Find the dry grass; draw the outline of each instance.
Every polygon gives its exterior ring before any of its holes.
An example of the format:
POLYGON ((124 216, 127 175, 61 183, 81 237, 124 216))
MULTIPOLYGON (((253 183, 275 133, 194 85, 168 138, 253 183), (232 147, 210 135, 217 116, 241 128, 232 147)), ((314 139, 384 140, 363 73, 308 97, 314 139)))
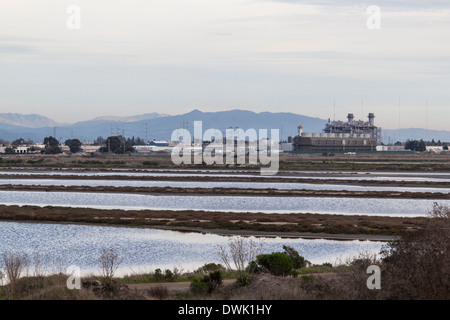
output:
POLYGON ((21 278, 16 282, 14 296, 12 297, 7 294, 11 285, 6 285, 0 288, 0 299, 40 300, 94 300, 98 298, 91 292, 85 289, 75 290, 71 290, 67 288, 66 283, 68 276, 63 274, 56 274, 48 276, 39 276, 33 277, 29 276, 21 278))
POLYGON ((139 211, 87 209, 83 208, 23 206, 10 206, 0 205, 0 220, 9 221, 44 222, 79 223, 145 227, 160 227, 176 229, 184 227, 194 231, 198 228, 211 230, 218 229, 226 229, 236 231, 243 230, 273 232, 290 232, 313 233, 342 234, 393 235, 398 235, 402 233, 420 229, 426 221, 425 217, 406 218, 402 217, 357 216, 349 215, 317 214, 278 214, 256 213, 213 212, 201 211, 168 211, 145 210, 139 211))
MULTIPOLYGON (((355 155, 336 154, 332 157, 324 157, 321 153, 313 154, 284 153, 279 155, 280 169, 297 170, 349 170, 381 170, 404 171, 450 171, 450 153, 435 154, 419 153, 393 153, 379 152, 377 153, 359 153, 355 155)), ((117 167, 126 168, 143 168, 147 167, 158 168, 183 168, 198 169, 207 167, 208 169, 215 168, 254 168, 258 170, 259 166, 241 165, 234 165, 230 166, 224 165, 207 166, 203 165, 187 165, 175 166, 171 160, 170 153, 160 153, 162 154, 140 155, 80 154, 43 155, 39 154, 9 155, 4 159, 0 159, 0 165, 5 167, 12 166, 54 167, 107 168, 117 167)))

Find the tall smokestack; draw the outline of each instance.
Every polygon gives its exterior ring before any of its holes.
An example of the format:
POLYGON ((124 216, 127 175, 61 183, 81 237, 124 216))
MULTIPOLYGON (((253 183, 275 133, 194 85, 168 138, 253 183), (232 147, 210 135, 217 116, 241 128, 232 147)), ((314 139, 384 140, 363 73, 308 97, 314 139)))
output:
POLYGON ((374 113, 369 113, 368 115, 369 123, 370 125, 374 125, 374 117, 375 119, 374 113))
POLYGON ((348 117, 348 123, 349 121, 350 125, 353 125, 354 116, 353 113, 349 113, 347 119, 348 117))

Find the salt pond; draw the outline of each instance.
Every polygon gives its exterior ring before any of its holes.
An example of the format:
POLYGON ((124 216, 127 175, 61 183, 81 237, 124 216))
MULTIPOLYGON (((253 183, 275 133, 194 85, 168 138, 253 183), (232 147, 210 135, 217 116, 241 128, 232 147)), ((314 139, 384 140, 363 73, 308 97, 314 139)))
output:
MULTIPOLYGON (((65 272, 67 267, 74 265, 79 266, 83 274, 92 273, 99 273, 98 260, 101 248, 115 248, 123 259, 117 275, 122 275, 155 270, 157 268, 166 269, 181 268, 187 271, 196 269, 206 263, 214 262, 221 263, 217 248, 220 244, 226 246, 230 238, 211 234, 189 233, 150 229, 100 226, 4 222, 0 222, 0 254, 7 251, 17 251, 33 256, 37 253, 42 260, 42 267, 46 273, 59 272, 65 272)), ((344 241, 293 239, 269 238, 253 238, 258 242, 262 242, 264 253, 283 251, 282 246, 287 245, 296 249, 300 254, 313 263, 319 264, 324 262, 337 263, 360 253, 377 254, 385 243, 369 241, 344 241)))
MULTIPOLYGON (((15 205, 62 206, 107 209, 140 210, 146 209, 159 210, 195 210, 241 212, 288 213, 322 213, 356 215, 401 216, 411 217, 418 216, 426 216, 431 211, 436 200, 424 199, 359 198, 323 197, 267 197, 245 196, 179 196, 130 194, 114 193, 53 192, 0 191, 0 204, 15 205)), ((450 200, 437 200, 440 204, 450 206, 450 200)))
POLYGON ((226 174, 226 172, 217 173, 207 172, 168 172, 146 171, 140 171, 132 172, 128 171, 122 172, 115 171, 105 172, 75 172, 56 170, 58 171, 0 171, 0 176, 5 175, 43 175, 51 176, 55 175, 62 176, 68 176, 109 177, 113 176, 134 177, 141 177, 145 176, 154 177, 224 177, 245 178, 284 179, 304 179, 331 180, 335 180, 390 181, 415 181, 450 182, 450 176, 447 174, 440 174, 436 176, 430 175, 422 175, 418 173, 402 176, 400 174, 384 175, 384 172, 379 175, 371 174, 350 174, 348 173, 344 176, 337 176, 333 174, 327 173, 327 176, 311 176, 310 174, 300 175, 283 175, 263 176, 259 174, 246 173, 242 174, 226 174))
POLYGON ((0 185, 5 185, 10 184, 31 186, 29 185, 50 186, 89 186, 93 187, 98 186, 133 187, 161 187, 184 188, 235 188, 246 189, 250 188, 259 189, 296 190, 315 190, 376 191, 411 192, 450 193, 450 188, 435 188, 413 187, 377 186, 364 186, 328 184, 294 183, 279 183, 257 182, 225 182, 203 181, 156 181, 122 180, 100 180, 102 179, 90 180, 62 179, 0 179, 0 185))

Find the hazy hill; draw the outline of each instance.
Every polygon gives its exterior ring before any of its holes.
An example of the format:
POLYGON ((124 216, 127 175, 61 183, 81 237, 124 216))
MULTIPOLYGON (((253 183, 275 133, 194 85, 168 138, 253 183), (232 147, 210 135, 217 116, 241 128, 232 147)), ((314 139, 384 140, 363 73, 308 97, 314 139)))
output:
POLYGON ((0 113, 0 124, 6 124, 10 125, 17 126, 32 128, 37 128, 49 126, 55 126, 59 124, 56 121, 44 116, 36 114, 25 115, 14 113, 0 113))
MULTIPOLYGON (((152 139, 170 139, 173 131, 179 128, 188 128, 193 135, 193 121, 203 121, 203 132, 210 128, 220 129, 223 133, 227 128, 258 129, 279 129, 283 141, 289 136, 297 135, 297 126, 302 122, 305 132, 322 132, 327 120, 291 113, 279 113, 263 112, 259 113, 243 110, 235 110, 215 112, 203 112, 199 110, 194 110, 188 113, 180 115, 169 115, 157 113, 150 113, 127 117, 117 117, 111 116, 99 117, 91 120, 79 122, 69 125, 58 125, 56 121, 39 115, 0 114, 0 139, 11 141, 18 138, 30 139, 34 141, 42 141, 45 137, 54 135, 56 129, 56 138, 62 141, 71 138, 77 138, 83 141, 92 141, 100 136, 105 138, 111 135, 125 135, 125 137, 138 137, 152 139)), ((413 129, 400 129, 400 137, 402 141, 409 139, 421 139, 450 141, 450 131, 441 131, 413 128, 413 129)), ((382 134, 385 143, 398 141, 398 130, 383 129, 382 134)))
POLYGON ((391 129, 383 129, 382 131, 383 143, 390 143, 388 142, 394 143, 399 140, 404 141, 407 139, 412 140, 419 140, 423 139, 425 141, 431 141, 433 138, 437 143, 437 141, 446 142, 450 142, 450 131, 438 130, 432 130, 428 129, 428 130, 420 128, 410 128, 406 129, 401 129, 399 138, 399 131, 391 129))
POLYGON ((98 117, 87 121, 90 122, 106 121, 121 122, 133 122, 142 120, 146 120, 153 119, 161 117, 170 116, 169 114, 164 114, 153 112, 155 113, 148 113, 144 114, 125 117, 115 116, 106 116, 98 117))
POLYGON ((71 125, 63 125, 49 125, 38 128, 26 128, 22 126, 6 125, 0 132, 0 138, 7 140, 15 139, 21 137, 41 142, 45 136, 53 135, 56 127, 56 138, 63 140, 71 138, 77 138, 83 141, 92 141, 100 136, 104 137, 124 134, 127 138, 132 136, 151 139, 170 139, 172 132, 176 129, 186 127, 192 134, 194 121, 203 121, 203 131, 210 128, 215 128, 223 131, 230 127, 234 128, 238 127, 246 130, 250 128, 259 129, 280 129, 280 135, 285 139, 290 135, 296 135, 297 127, 302 122, 305 131, 311 131, 320 132, 323 128, 326 120, 290 113, 274 113, 266 112, 256 113, 251 111, 239 110, 216 112, 205 112, 194 110, 185 114, 172 116, 152 113, 143 115, 128 117, 101 117, 87 121, 78 122, 71 125))

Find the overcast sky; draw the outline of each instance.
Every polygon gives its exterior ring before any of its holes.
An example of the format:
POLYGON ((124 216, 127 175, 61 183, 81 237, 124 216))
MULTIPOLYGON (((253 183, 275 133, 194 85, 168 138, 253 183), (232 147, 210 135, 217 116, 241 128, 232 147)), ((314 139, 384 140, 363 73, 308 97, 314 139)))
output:
POLYGON ((384 128, 426 127, 440 130, 449 129, 450 101, 450 5, 448 1, 400 0, 389 1, 225 0, 38 0, 1 0, 0 5, 0 112, 38 113, 62 122, 73 122, 105 115, 123 116, 154 112, 177 114, 188 112, 195 108, 205 111, 244 109, 260 112, 292 112, 326 119, 330 117, 345 120, 347 113, 354 112, 356 119, 365 118, 370 111, 376 114, 376 123, 384 128), (369 30, 366 21, 374 16, 366 11, 369 5, 380 6, 380 29, 369 30), (67 11, 70 4, 80 7, 80 29, 71 29, 66 25, 76 26, 76 14, 67 11))

